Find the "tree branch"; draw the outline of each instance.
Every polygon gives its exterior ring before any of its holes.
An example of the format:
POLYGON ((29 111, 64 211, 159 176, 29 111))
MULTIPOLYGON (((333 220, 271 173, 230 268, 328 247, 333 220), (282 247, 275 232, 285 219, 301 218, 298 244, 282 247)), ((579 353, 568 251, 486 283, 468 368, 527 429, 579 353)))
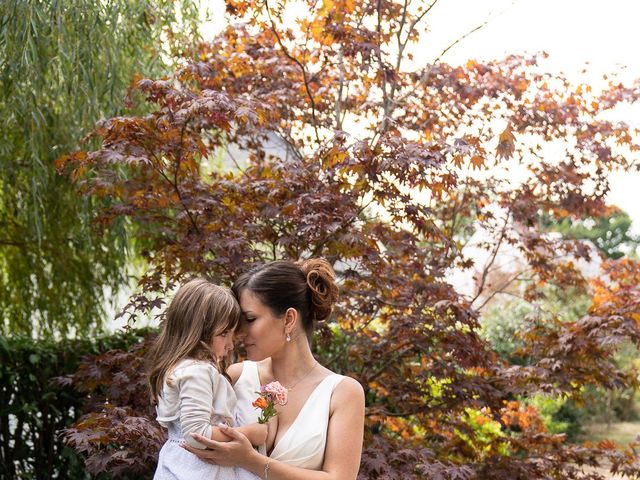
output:
POLYGON ((277 31, 275 22, 272 17, 268 3, 268 1, 265 1, 265 6, 271 25, 271 30, 275 37, 285 56, 296 64, 301 70, 303 77, 305 91, 310 101, 312 118, 313 122, 313 127, 317 143, 320 142, 316 114, 315 101, 309 87, 309 83, 308 74, 304 65, 296 58, 290 54, 288 49, 284 44, 280 36, 277 31))
POLYGON ((523 274, 530 270, 526 269, 516 273, 516 274, 506 280, 483 301, 478 307, 474 308, 477 311, 479 311, 488 304, 489 301, 494 298, 497 294, 502 293, 509 293, 504 291, 507 287, 515 281, 523 274))
POLYGON ((482 294, 485 285, 489 270, 495 261, 500 248, 503 241, 506 235, 506 230, 510 216, 510 212, 507 212, 503 226, 502 225, 500 236, 494 248, 490 259, 483 269, 481 280, 476 294, 469 304, 473 304, 478 297, 482 294))
POLYGON ((6 246, 23 247, 27 245, 27 243, 25 242, 20 242, 12 240, 10 240, 0 239, 0 245, 6 246))
MULTIPOLYGON (((498 16, 503 14, 506 10, 506 9, 493 16, 489 15, 486 20, 460 37, 445 48, 432 63, 438 63, 445 54, 452 48, 470 35, 486 26, 488 23, 498 16)), ((519 0, 513 0, 511 5, 515 4, 519 0)))
POLYGON ((340 45, 339 56, 339 63, 340 67, 339 74, 339 84, 336 102, 335 109, 335 114, 336 130, 342 130, 341 111, 341 106, 345 75, 344 60, 343 48, 340 45))

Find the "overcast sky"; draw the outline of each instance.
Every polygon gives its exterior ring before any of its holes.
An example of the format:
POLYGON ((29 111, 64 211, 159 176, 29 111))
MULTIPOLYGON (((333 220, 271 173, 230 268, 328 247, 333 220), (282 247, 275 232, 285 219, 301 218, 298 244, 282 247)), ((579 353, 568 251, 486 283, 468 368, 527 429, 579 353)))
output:
MULTIPOLYGON (((517 0, 439 0, 433 9, 428 23, 430 30, 421 49, 426 58, 434 58, 452 42, 489 18, 488 24, 448 51, 443 60, 454 64, 465 63, 469 58, 486 59, 499 58, 511 53, 546 51, 550 55, 545 66, 552 70, 562 71, 571 79, 597 85, 602 83, 602 75, 617 72, 622 81, 631 81, 640 77, 640 29, 637 24, 640 19, 640 0, 517 0), (583 73, 587 61, 587 72, 583 73)), ((612 190, 607 200, 627 211, 634 220, 634 231, 640 232, 640 173, 612 174, 612 190)), ((618 118, 635 127, 640 127, 640 106, 618 109, 618 118)))

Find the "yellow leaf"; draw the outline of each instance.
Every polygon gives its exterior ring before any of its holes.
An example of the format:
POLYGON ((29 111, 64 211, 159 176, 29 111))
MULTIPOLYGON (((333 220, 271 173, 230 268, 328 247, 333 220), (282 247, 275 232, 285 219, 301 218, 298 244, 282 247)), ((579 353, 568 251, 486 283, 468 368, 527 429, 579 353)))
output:
POLYGON ((515 138, 512 131, 510 123, 500 135, 496 153, 499 158, 511 158, 514 152, 515 148, 515 138))
POLYGON ((471 157, 470 161, 470 165, 474 167, 474 169, 482 169, 484 166, 484 158, 478 155, 475 155, 471 157))

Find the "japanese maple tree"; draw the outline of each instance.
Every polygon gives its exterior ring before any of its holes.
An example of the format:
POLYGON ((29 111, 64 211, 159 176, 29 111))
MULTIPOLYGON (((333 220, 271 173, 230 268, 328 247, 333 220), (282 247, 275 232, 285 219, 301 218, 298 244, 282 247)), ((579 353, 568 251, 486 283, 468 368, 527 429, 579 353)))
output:
POLYGON ((105 119, 94 130, 102 145, 96 151, 78 151, 59 159, 59 168, 72 176, 84 193, 114 199, 98 220, 105 226, 124 216, 136 225, 141 251, 150 266, 126 311, 131 315, 160 305, 168 287, 196 272, 226 283, 256 262, 324 256, 335 266, 342 290, 333 323, 318 333, 316 348, 326 366, 359 379, 367 394, 367 430, 360 478, 505 478, 600 478, 581 467, 609 461, 613 470, 630 475, 640 472, 634 452, 614 449, 611 444, 575 446, 565 444, 563 436, 548 433, 537 411, 518 400, 539 392, 577 397, 587 383, 612 388, 634 385, 638 378, 618 371, 611 357, 620 341, 640 342, 637 271, 639 264, 626 258, 605 263, 602 278, 594 283, 585 278, 576 264, 597 255, 586 243, 546 232, 540 219, 600 218, 611 214, 606 199, 610 171, 636 169, 637 133, 622 122, 605 121, 601 114, 621 103, 637 101, 640 87, 613 83, 601 92, 543 71, 543 56, 514 56, 491 62, 469 61, 464 67, 419 60, 415 48, 434 2, 337 0, 295 2, 304 9, 289 11, 294 2, 227 0, 228 26, 210 42, 194 46, 172 79, 134 79, 130 99, 156 104, 153 114, 105 119), (503 247, 517 251, 526 267, 507 281, 526 284, 525 299, 534 302, 549 288, 577 288, 595 295, 590 314, 574 322, 533 319, 524 334, 526 365, 506 365, 478 335, 479 308, 497 292, 486 281, 503 247), (476 294, 463 296, 447 280, 451 270, 473 268, 479 271, 476 294), (480 263, 467 256, 463 247, 473 238, 489 259, 480 263), (563 151, 551 158, 544 148, 552 142, 563 151))

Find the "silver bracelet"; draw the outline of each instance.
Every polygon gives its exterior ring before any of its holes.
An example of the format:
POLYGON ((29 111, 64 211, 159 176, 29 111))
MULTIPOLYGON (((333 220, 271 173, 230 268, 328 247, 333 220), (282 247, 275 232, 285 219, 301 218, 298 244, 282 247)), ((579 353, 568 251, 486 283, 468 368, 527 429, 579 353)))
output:
POLYGON ((268 480, 268 473, 269 471, 271 458, 269 457, 267 457, 267 461, 265 465, 264 472, 264 480, 268 480))

